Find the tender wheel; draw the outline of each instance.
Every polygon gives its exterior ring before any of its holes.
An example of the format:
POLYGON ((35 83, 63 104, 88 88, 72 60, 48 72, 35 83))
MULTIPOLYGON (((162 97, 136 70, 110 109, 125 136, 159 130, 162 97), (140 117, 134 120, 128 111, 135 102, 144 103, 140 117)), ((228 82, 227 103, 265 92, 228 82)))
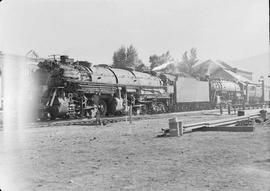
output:
POLYGON ((51 120, 55 120, 57 117, 59 112, 58 107, 59 106, 52 106, 50 109, 50 113, 49 111, 51 120))
POLYGON ((141 115, 143 115, 147 114, 147 106, 145 105, 144 104, 141 108, 141 115))
POLYGON ((116 108, 117 104, 115 100, 112 100, 108 102, 108 104, 107 111, 108 115, 115 115, 116 113, 116 108))
POLYGON ((100 115, 101 117, 105 117, 107 113, 107 105, 105 101, 101 99, 100 101, 99 99, 99 109, 100 115))
POLYGON ((39 118, 41 121, 45 121, 49 119, 49 118, 48 114, 49 116, 48 112, 43 112, 39 113, 39 118))
POLYGON ((158 104, 159 113, 165 113, 166 112, 166 108, 164 103, 161 102, 159 103, 158 104))

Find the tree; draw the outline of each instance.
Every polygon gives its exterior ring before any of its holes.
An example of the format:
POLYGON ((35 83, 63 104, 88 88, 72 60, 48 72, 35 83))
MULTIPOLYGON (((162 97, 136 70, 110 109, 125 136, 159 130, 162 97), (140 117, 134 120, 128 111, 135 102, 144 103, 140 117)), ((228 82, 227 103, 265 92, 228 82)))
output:
POLYGON ((115 52, 114 51, 113 59, 113 63, 112 67, 119 68, 134 68, 139 64, 139 60, 137 50, 132 46, 134 45, 131 45, 127 48, 123 46, 115 52))
POLYGON ((117 68, 121 68, 125 66, 126 56, 126 48, 122 46, 119 50, 118 48, 118 51, 114 52, 113 59, 113 64, 112 66, 117 68))
POLYGON ((192 66, 195 65, 198 60, 197 57, 197 52, 196 48, 192 48, 190 51, 190 62, 192 66))
POLYGON ((129 67, 135 67, 138 63, 138 55, 136 50, 131 44, 126 50, 126 65, 129 67))
POLYGON ((197 50, 194 48, 190 49, 190 51, 189 56, 187 51, 186 50, 182 56, 182 61, 178 64, 178 68, 179 72, 183 72, 189 74, 190 76, 197 77, 197 75, 193 68, 194 65, 198 62, 197 55, 197 50))
POLYGON ((159 58, 157 55, 153 55, 149 57, 149 62, 151 63, 150 66, 150 70, 151 70, 159 65, 160 65, 159 58))
POLYGON ((151 70, 156 67, 161 65, 167 62, 173 61, 173 59, 170 54, 168 50, 167 52, 161 55, 162 56, 153 55, 149 57, 149 62, 151 63, 150 66, 150 70, 151 70))
POLYGON ((164 70, 165 73, 174 74, 176 73, 176 68, 174 63, 172 63, 168 65, 164 70))
POLYGON ((149 68, 140 60, 138 60, 138 64, 136 65, 135 70, 141 72, 149 71, 149 68))

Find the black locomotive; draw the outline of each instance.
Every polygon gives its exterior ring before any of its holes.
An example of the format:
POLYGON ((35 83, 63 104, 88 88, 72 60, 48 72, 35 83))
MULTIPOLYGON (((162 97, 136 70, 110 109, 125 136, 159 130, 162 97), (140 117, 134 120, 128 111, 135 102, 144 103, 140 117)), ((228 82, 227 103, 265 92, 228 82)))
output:
POLYGON ((250 86, 246 86, 237 82, 218 79, 208 79, 204 81, 197 80, 193 78, 185 78, 175 75, 159 73, 147 73, 126 69, 113 68, 106 65, 94 65, 85 61, 74 61, 66 56, 61 56, 60 60, 50 59, 43 61, 38 64, 39 68, 35 73, 39 79, 39 83, 41 94, 40 119, 48 118, 53 119, 59 118, 82 117, 94 117, 98 113, 103 116, 121 114, 125 113, 132 107, 134 114, 155 113, 159 113, 173 111, 183 111, 209 109, 215 108, 220 103, 230 103, 234 104, 253 103, 264 103, 263 92, 264 88, 258 85, 250 86))

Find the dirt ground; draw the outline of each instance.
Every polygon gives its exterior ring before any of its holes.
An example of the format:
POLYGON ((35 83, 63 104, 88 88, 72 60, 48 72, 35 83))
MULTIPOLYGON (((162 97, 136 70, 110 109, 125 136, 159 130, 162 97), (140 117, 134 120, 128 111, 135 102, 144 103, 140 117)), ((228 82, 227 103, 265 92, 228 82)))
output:
MULTIPOLYGON (((61 126, 53 127, 24 129, 19 131, 10 132, 0 131, 0 187, 2 191, 13 190, 35 190, 39 191, 60 190, 141 190, 149 191, 162 190, 194 190, 203 191, 209 190, 213 191, 224 190, 232 191, 247 190, 259 190, 266 191, 270 190, 270 141, 270 127, 256 127, 255 132, 216 132, 212 131, 188 133, 181 137, 156 138, 162 128, 168 128, 168 118, 159 118, 161 119, 135 121, 131 124, 123 122, 101 126, 71 126, 65 127, 61 126)), ((180 117, 185 123, 222 118, 214 114, 209 115, 195 114, 189 115, 182 114, 180 117)))

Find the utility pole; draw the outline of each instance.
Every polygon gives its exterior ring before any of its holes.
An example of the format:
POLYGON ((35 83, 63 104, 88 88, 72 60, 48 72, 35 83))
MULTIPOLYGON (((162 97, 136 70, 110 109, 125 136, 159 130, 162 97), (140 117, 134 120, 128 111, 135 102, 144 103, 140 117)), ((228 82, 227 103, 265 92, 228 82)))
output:
POLYGON ((262 96, 261 100, 262 104, 264 101, 264 94, 265 92, 264 87, 265 89, 264 84, 264 78, 265 77, 261 76, 259 82, 261 82, 262 86, 262 96))

